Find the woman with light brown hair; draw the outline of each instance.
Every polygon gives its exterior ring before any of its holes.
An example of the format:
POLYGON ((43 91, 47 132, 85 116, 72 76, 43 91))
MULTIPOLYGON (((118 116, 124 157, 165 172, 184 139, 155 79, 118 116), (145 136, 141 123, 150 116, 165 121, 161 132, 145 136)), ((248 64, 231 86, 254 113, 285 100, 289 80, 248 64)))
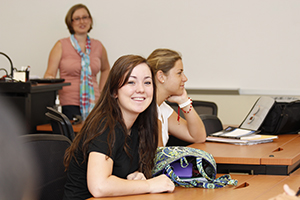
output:
POLYGON ((169 49, 155 49, 146 60, 154 72, 155 76, 155 81, 157 88, 158 119, 161 133, 159 139, 159 146, 165 146, 167 143, 169 138, 169 134, 174 136, 182 140, 193 143, 198 143, 205 142, 206 138, 206 133, 204 125, 202 121, 192 105, 192 100, 188 96, 184 86, 186 81, 188 80, 183 71, 183 64, 181 55, 177 52, 169 49), (166 100, 177 103, 179 107, 184 113, 185 119, 181 118, 165 101, 166 100))
POLYGON ((99 97, 107 78, 110 68, 105 47, 103 45, 100 41, 89 37, 88 33, 91 31, 93 23, 93 19, 90 12, 86 6, 82 4, 76 4, 69 10, 65 18, 65 22, 70 32, 71 36, 66 38, 60 39, 54 46, 50 52, 47 69, 44 75, 44 78, 56 78, 59 69, 60 78, 65 79, 65 82, 71 83, 71 85, 60 90, 59 93, 60 104, 62 107, 62 112, 70 119, 78 115, 85 119, 94 106, 99 97), (99 72, 101 71, 99 83, 96 79, 99 72))

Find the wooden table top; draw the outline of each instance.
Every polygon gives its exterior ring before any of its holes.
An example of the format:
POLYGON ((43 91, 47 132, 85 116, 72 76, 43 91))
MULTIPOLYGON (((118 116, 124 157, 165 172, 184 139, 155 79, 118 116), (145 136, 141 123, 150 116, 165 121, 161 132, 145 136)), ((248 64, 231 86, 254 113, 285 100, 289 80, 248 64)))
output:
MULTIPOLYGON (((283 164, 287 165, 291 165, 299 161, 300 159, 300 139, 299 135, 295 135, 298 136, 286 143, 281 145, 280 146, 279 148, 275 149, 270 153, 265 155, 261 158, 261 164, 265 164, 265 165, 269 164, 276 165, 283 165, 283 164)), ((280 139, 285 136, 279 136, 281 138, 280 139)))
MULTIPOLYGON (((298 168, 298 169, 291 173, 290 176, 300 176, 300 168, 298 168)), ((300 183, 299 186, 300 188, 300 183)))
POLYGON ((300 136, 297 134, 287 134, 285 135, 279 135, 277 139, 270 143, 259 144, 253 145, 238 145, 222 143, 210 142, 188 145, 194 148, 201 149, 212 154, 218 164, 237 164, 260 165, 292 165, 300 161, 300 136))
MULTIPOLYGON (((52 132, 52 129, 51 124, 45 124, 41 125, 38 125, 36 128, 37 131, 43 131, 52 132)), ((83 123, 79 123, 81 124, 72 125, 73 129, 74 132, 77 133, 81 130, 83 123)))
POLYGON ((298 190, 300 183, 300 175, 288 176, 262 175, 239 175, 233 174, 231 177, 238 180, 238 186, 231 186, 223 188, 215 189, 191 188, 176 187, 174 192, 172 193, 151 194, 135 195, 117 197, 99 198, 91 198, 88 200, 98 200, 105 199, 116 200, 114 199, 123 200, 141 200, 139 199, 148 200, 179 200, 186 199, 191 200, 202 199, 217 200, 222 199, 241 200, 239 199, 247 200, 251 200, 255 199, 262 200, 266 200, 279 194, 283 193, 283 185, 287 184, 294 190, 298 190))

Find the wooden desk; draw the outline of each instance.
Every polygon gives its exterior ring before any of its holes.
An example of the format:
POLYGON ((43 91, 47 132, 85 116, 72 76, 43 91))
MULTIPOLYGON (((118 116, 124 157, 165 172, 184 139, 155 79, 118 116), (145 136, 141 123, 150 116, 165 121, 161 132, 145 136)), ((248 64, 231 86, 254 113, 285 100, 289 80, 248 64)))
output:
POLYGON ((117 197, 101 198, 91 198, 88 200, 99 200, 103 199, 118 200, 141 200, 139 199, 148 200, 179 200, 186 199, 191 200, 202 199, 217 200, 222 199, 241 200, 239 199, 247 200, 262 199, 266 200, 279 194, 283 193, 283 184, 287 183, 292 189, 296 190, 300 185, 300 176, 285 176, 263 175, 232 175, 232 178, 237 179, 239 183, 236 187, 228 187, 217 189, 190 188, 176 187, 173 193, 152 194, 134 195, 117 197))
POLYGON ((287 175, 295 169, 299 165, 300 161, 300 136, 297 134, 288 134, 286 135, 279 135, 279 138, 275 140, 271 143, 260 144, 247 146, 221 143, 209 142, 204 143, 200 144, 193 144, 189 146, 191 147, 201 149, 208 152, 212 154, 216 160, 218 173, 243 172, 251 174, 264 174, 283 175, 287 175))
MULTIPOLYGON (((51 124, 41 124, 43 125, 38 125, 36 128, 37 131, 45 132, 44 131, 48 132, 52 132, 52 129, 51 124)), ((74 132, 77 133, 81 130, 83 123, 79 123, 81 124, 72 125, 73 129, 74 132)))
POLYGON ((287 177, 286 177, 282 180, 276 184, 267 191, 260 195, 257 199, 258 200, 265 200, 269 198, 270 197, 275 196, 279 194, 283 193, 283 185, 285 184, 289 185, 289 187, 295 191, 297 191, 299 189, 300 183, 300 176, 289 176, 287 177))
MULTIPOLYGON (((300 168, 298 168, 298 169, 291 173, 290 176, 300 176, 300 168)), ((300 186, 300 185, 299 184, 299 186, 300 186)))

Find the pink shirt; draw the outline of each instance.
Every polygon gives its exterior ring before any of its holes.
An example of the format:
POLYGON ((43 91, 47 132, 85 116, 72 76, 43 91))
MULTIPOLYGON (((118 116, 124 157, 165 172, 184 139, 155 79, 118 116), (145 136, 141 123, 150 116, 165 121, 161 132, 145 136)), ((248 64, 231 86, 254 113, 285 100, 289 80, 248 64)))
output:
MULTIPOLYGON (((70 37, 67 38, 60 39, 62 46, 62 56, 59 65, 60 74, 60 78, 64 78, 66 83, 67 82, 71 83, 71 85, 63 87, 63 89, 59 91, 60 104, 63 106, 66 105, 73 105, 80 106, 80 86, 81 64, 81 58, 80 56, 71 44, 70 37)), ((100 41, 91 38, 90 66, 92 73, 92 78, 95 95, 95 101, 97 101, 100 95, 99 89, 99 85, 96 79, 97 74, 99 73, 101 68, 102 44, 100 41)))

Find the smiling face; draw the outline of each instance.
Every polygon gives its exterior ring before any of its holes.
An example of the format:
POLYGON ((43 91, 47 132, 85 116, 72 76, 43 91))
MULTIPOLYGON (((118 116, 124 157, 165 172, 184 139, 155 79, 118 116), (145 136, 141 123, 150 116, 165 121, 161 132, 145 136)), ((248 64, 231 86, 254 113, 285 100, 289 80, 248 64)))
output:
POLYGON ((86 34, 90 30, 91 24, 92 22, 87 10, 84 8, 80 8, 75 11, 72 17, 72 26, 75 33, 76 34, 86 34))
POLYGON ((134 68, 127 82, 118 90, 118 94, 116 96, 124 119, 128 117, 130 118, 134 117, 135 118, 149 106, 152 101, 153 97, 153 85, 151 72, 149 66, 145 63, 141 63, 134 68))
POLYGON ((183 64, 181 59, 180 59, 176 61, 174 66, 173 68, 169 70, 168 74, 163 75, 165 76, 164 88, 165 87, 169 93, 169 95, 180 95, 183 93, 185 82, 188 80, 183 71, 183 64))

